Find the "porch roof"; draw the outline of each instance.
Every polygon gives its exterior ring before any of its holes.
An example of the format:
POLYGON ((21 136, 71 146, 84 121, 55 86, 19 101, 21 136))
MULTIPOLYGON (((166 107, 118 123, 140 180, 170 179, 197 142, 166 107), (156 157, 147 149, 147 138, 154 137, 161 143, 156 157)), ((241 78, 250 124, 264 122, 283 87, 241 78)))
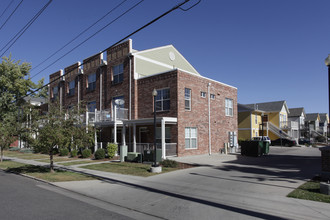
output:
MULTIPOLYGON (((145 118, 143 119, 126 120, 123 120, 123 122, 125 125, 138 124, 153 124, 154 122, 154 118, 145 118)), ((156 123, 161 123, 162 120, 164 120, 165 124, 177 124, 177 118, 175 117, 157 117, 156 119, 156 123)))

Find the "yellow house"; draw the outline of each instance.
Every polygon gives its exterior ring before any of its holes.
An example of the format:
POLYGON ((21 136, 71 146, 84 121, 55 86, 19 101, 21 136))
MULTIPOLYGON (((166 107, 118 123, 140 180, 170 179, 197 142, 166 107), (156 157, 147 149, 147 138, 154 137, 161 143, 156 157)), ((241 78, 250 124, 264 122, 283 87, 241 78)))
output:
POLYGON ((254 137, 261 136, 262 134, 262 127, 261 129, 261 133, 260 131, 260 127, 262 122, 262 118, 261 118, 264 113, 263 111, 255 109, 256 108, 250 108, 244 105, 240 104, 238 104, 238 137, 239 139, 248 140, 252 139, 254 137))
POLYGON ((270 102, 250 104, 238 104, 238 139, 250 139, 256 136, 269 136, 272 141, 281 137, 293 139, 288 133, 293 134, 292 130, 298 130, 298 123, 290 121, 288 119, 289 110, 287 106, 286 101, 278 101, 274 102, 270 102), (263 115, 263 123, 261 119, 263 115))

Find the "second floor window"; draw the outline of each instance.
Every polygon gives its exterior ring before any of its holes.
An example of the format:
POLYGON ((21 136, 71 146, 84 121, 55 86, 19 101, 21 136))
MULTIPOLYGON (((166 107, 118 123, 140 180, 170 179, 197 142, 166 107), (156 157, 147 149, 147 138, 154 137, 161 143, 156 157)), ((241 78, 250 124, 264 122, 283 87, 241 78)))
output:
POLYGON ((185 88, 185 110, 189 110, 190 112, 191 108, 191 89, 187 88, 185 88))
POLYGON ((58 95, 58 87, 56 86, 55 88, 54 86, 52 90, 54 91, 52 91, 53 95, 53 97, 51 98, 56 99, 58 95))
POLYGON ((68 94, 69 96, 73 96, 75 93, 75 81, 73 80, 69 82, 68 87, 69 87, 68 90, 68 94))
POLYGON ((204 98, 206 97, 206 92, 201 92, 201 97, 204 98))
POLYGON ((225 115, 228 116, 233 116, 233 99, 226 98, 225 101, 225 115))
POLYGON ((257 126, 258 122, 258 116, 259 115, 255 114, 255 123, 257 126))
POLYGON ((96 73, 89 75, 88 76, 88 85, 87 89, 88 91, 92 91, 96 89, 96 73))
POLYGON ((170 110, 170 89, 168 88, 163 89, 157 90, 156 103, 155 102, 156 107, 156 111, 163 111, 170 110))
POLYGON ((123 81, 123 64, 118 64, 120 65, 113 66, 113 84, 117 84, 123 81))

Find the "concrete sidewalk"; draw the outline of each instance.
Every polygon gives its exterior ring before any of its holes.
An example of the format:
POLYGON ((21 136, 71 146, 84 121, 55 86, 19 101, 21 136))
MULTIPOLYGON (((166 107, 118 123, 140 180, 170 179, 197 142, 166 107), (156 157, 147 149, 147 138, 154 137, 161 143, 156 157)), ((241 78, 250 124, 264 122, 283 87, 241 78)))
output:
POLYGON ((54 185, 112 204, 147 215, 152 219, 289 219, 330 219, 330 204, 287 198, 287 194, 317 173, 320 161, 320 153, 318 149, 306 148, 288 148, 272 147, 269 156, 255 158, 236 155, 207 155, 179 158, 172 158, 178 161, 202 165, 198 167, 157 175, 146 178, 89 170, 73 166, 67 168, 100 177, 103 180, 53 183, 54 185))

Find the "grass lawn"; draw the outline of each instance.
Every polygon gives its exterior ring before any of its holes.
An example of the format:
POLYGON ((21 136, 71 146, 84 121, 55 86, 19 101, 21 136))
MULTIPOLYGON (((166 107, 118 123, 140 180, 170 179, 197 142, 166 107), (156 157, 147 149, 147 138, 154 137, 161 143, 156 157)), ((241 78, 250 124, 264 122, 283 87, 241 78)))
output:
POLYGON ((288 193, 288 197, 296 198, 301 199, 316 201, 321 202, 330 203, 330 195, 321 194, 320 191, 320 181, 318 180, 311 180, 307 182, 300 186, 289 194, 288 193))
MULTIPOLYGON (((106 172, 110 172, 122 174, 139 176, 146 177, 158 174, 149 172, 151 165, 138 163, 118 162, 108 162, 110 163, 96 164, 84 166, 80 167, 83 168, 102 171, 106 172)), ((178 170, 180 168, 167 168, 163 167, 162 169, 162 173, 178 170)))
POLYGON ((9 160, 5 160, 1 163, 0 164, 0 169, 7 170, 5 169, 11 168, 15 168, 20 167, 26 165, 21 163, 20 163, 9 160))
MULTIPOLYGON (((80 158, 74 158, 62 157, 58 157, 54 156, 53 161, 54 162, 61 162, 68 161, 77 160, 80 158)), ((44 162, 48 163, 50 162, 49 155, 47 159, 45 159, 37 160, 40 162, 44 162)))
POLYGON ((50 169, 45 167, 40 166, 28 165, 24 165, 17 167, 9 168, 5 171, 25 174, 31 176, 48 181, 49 182, 55 182, 72 181, 93 180, 95 180, 95 178, 85 175, 77 173, 66 171, 61 170, 57 170, 53 173, 50 173, 50 169))
POLYGON ((61 165, 68 166, 83 164, 93 163, 97 162, 101 162, 103 160, 90 160, 86 159, 86 160, 75 161, 71 162, 60 163, 61 165))
POLYGON ((14 157, 22 159, 26 159, 30 160, 31 158, 31 160, 36 159, 42 159, 49 158, 49 155, 41 154, 28 153, 24 153, 16 151, 4 151, 4 156, 9 157, 14 157))

